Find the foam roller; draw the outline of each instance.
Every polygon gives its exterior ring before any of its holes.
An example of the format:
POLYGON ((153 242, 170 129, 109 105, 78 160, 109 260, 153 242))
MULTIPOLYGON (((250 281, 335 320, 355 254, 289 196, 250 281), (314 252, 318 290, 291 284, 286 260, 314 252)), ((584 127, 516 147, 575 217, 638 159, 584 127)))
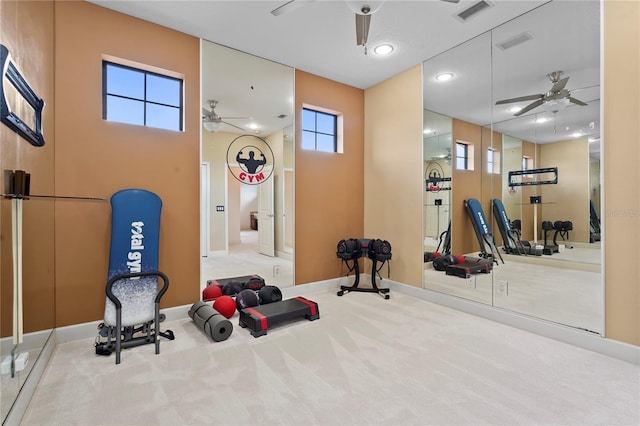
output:
POLYGON ((200 301, 193 304, 189 311, 188 315, 193 319, 194 323, 216 342, 223 341, 227 339, 231 334, 233 330, 233 326, 231 322, 223 316, 209 304, 205 302, 200 301))

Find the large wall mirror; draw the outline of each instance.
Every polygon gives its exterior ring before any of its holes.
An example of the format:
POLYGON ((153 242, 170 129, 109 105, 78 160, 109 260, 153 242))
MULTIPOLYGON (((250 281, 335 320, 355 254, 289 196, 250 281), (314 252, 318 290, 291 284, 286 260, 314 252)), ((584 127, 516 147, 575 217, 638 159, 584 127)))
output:
MULTIPOLYGON (((549 2, 476 38, 426 61, 424 65, 424 92, 425 128, 430 128, 436 117, 444 116, 452 119, 451 248, 454 254, 479 254, 479 245, 462 201, 470 197, 480 200, 501 256, 491 273, 469 279, 454 279, 425 265, 425 288, 472 300, 599 334, 603 333, 604 313, 600 224, 600 68, 600 2, 549 2), (533 248, 527 253, 523 250, 507 250, 493 207, 493 199, 501 200, 509 224, 507 230, 533 248), (456 146, 462 145, 473 151, 468 161, 473 169, 461 171, 456 169, 456 146), (557 184, 544 184, 554 173, 535 173, 535 169, 557 169, 557 184), (436 81, 435 76, 448 71, 454 76, 447 81, 436 81)), ((434 196, 425 191, 425 252, 433 218, 426 211, 434 196)), ((434 158, 432 136, 425 134, 425 164, 434 158)))
POLYGON ((268 284, 282 287, 293 286, 294 224, 293 176, 294 170, 293 92, 294 72, 292 68, 207 41, 202 42, 202 113, 203 119, 201 157, 201 207, 201 286, 205 286, 208 280, 256 275, 263 277, 268 284), (238 179, 246 167, 243 161, 250 158, 259 162, 263 154, 267 156, 273 154, 273 170, 269 170, 270 177, 256 184, 238 179))

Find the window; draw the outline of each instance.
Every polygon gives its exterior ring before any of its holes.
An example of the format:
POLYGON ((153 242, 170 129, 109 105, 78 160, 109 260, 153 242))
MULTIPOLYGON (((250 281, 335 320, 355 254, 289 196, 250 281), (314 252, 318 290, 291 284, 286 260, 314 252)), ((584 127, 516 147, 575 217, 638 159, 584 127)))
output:
POLYGON ((468 170, 468 149, 469 147, 466 143, 456 142, 456 169, 461 170, 468 170))
POLYGON ((103 120, 119 122, 178 131, 183 131, 183 81, 178 78, 171 77, 153 72, 107 61, 103 61, 103 120))
POLYGON ((307 108, 303 108, 302 121, 302 149, 326 152, 338 152, 338 115, 326 112, 322 112, 307 108))
POLYGON ((500 174, 500 152, 495 149, 489 148, 487 151, 487 172, 491 174, 500 174))
POLYGON ((523 156, 522 159, 522 170, 529 170, 533 169, 533 158, 525 156, 523 156))

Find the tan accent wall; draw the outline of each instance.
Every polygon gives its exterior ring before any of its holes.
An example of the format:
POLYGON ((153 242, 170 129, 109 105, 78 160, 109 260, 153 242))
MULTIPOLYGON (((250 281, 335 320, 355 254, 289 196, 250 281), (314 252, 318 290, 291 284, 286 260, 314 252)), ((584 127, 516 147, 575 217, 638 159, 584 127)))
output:
POLYGON ((502 181, 501 172, 502 152, 502 134, 498 132, 492 131, 486 127, 482 127, 481 173, 482 184, 481 193, 481 202, 486 216, 490 223, 490 229, 497 247, 503 244, 502 237, 493 213, 493 207, 491 201, 494 198, 502 199, 502 181), (495 160, 501 162, 495 166, 500 169, 500 173, 488 173, 488 151, 490 148, 495 150, 498 158, 494 157, 495 160))
MULTIPOLYGON (((571 221, 573 225, 573 230, 569 232, 569 241, 589 243, 589 150, 587 138, 541 144, 540 168, 558 167, 558 185, 541 185, 540 191, 543 203, 540 207, 541 220, 556 221, 571 221)), ((553 238, 554 233, 549 233, 549 237, 553 238)), ((558 242, 562 241, 559 237, 558 242)))
MULTIPOLYGON (((1 1, 0 6, 0 43, 6 46, 16 66, 38 96, 44 99, 46 104, 43 113, 43 132, 46 145, 36 148, 4 124, 0 123, 0 189, 4 194, 6 187, 5 170, 24 170, 31 174, 31 194, 54 195, 55 106, 54 95, 54 5, 51 1, 28 2, 24 1, 1 1)), ((54 283, 54 201, 32 200, 23 201, 23 312, 25 333, 53 328, 55 324, 54 283)), ((0 322, 1 326, 0 337, 12 336, 13 274, 11 199, 0 198, 0 322)), ((10 105, 14 107, 18 105, 15 100, 10 98, 10 105)))
POLYGON ((365 207, 364 212, 366 237, 388 240, 392 245, 391 280, 422 288, 423 238, 422 220, 423 210, 422 200, 424 189, 423 162, 423 149, 422 66, 418 65, 383 82, 365 91, 365 174, 365 207))
POLYGON ((638 164, 640 160, 640 42, 640 1, 610 1, 604 1, 604 135, 603 139, 604 181, 604 203, 601 218, 604 226, 605 278, 605 333, 606 337, 640 346, 640 276, 638 246, 640 239, 640 168, 638 164))
MULTIPOLYGON (((163 299, 162 308, 192 303, 199 299, 199 215, 200 101, 199 39, 85 2, 55 2, 55 65, 56 110, 55 191, 57 195, 103 197, 108 199, 116 191, 127 188, 143 188, 158 194, 163 202, 160 237, 159 268, 168 275, 172 284, 163 299), (108 55, 149 65, 184 75, 185 101, 185 124, 183 133, 104 121, 102 117, 102 55, 108 55)), ((56 202, 55 244, 56 254, 56 327, 103 319, 105 298, 104 292, 109 258, 111 208, 108 203, 87 202, 56 202)))
MULTIPOLYGON (((344 113, 344 152, 340 154, 301 150, 302 133, 300 124, 296 125, 295 148, 295 285, 340 277, 340 262, 336 255, 336 246, 340 239, 369 237, 364 234, 363 214, 364 210, 364 91, 301 71, 295 70, 295 105, 296 123, 301 123, 303 103, 344 113)), ((385 206, 381 199, 380 206, 385 206)))
POLYGON ((482 130, 480 126, 459 120, 452 119, 452 130, 453 155, 452 164, 452 203, 451 207, 452 221, 452 254, 466 254, 476 252, 480 249, 473 226, 465 210, 464 201, 470 198, 475 198, 481 201, 482 186, 481 171, 482 130), (474 149, 474 165, 473 170, 460 170, 456 169, 455 153, 457 140, 471 144, 474 149))

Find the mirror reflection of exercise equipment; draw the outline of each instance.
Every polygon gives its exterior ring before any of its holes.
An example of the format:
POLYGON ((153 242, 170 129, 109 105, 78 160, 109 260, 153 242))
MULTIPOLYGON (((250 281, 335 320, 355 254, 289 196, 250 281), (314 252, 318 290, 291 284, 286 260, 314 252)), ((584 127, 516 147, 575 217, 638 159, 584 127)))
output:
MULTIPOLYGON (((425 269, 425 288, 599 334, 603 332, 603 311, 599 221, 601 164, 599 159, 600 143, 600 10, 597 2, 549 2, 478 37, 426 61, 423 66, 424 108, 452 119, 452 145, 464 144, 469 168, 452 170, 453 186, 451 201, 452 253, 460 256, 478 251, 478 246, 461 200, 477 198, 487 215, 489 228, 506 263, 493 268, 490 285, 486 285, 484 276, 465 282, 450 281, 425 269), (532 169, 545 169, 557 167, 558 184, 509 185, 509 170, 522 173, 512 177, 517 184, 535 181, 532 169), (496 199, 502 202, 517 253, 503 248, 508 243, 498 230, 497 216, 492 203, 496 199), (531 36, 515 46, 504 43, 527 30, 531 36), (564 23, 576 13, 588 18, 569 28, 564 23), (446 82, 438 82, 436 76, 449 71, 454 77, 446 82), (531 244, 530 254, 516 245, 531 244), (538 255, 536 245, 548 254, 538 255), (575 52, 569 57, 563 52, 575 52)), ((425 249, 430 227, 426 210, 432 195, 425 191, 425 249)), ((454 148, 454 166, 458 156, 454 148)))
POLYGON ((450 208, 451 200, 452 178, 451 170, 452 152, 451 138, 452 132, 452 123, 450 118, 425 109, 424 114, 424 175, 425 183, 424 210, 424 252, 450 252, 451 220, 450 208))

